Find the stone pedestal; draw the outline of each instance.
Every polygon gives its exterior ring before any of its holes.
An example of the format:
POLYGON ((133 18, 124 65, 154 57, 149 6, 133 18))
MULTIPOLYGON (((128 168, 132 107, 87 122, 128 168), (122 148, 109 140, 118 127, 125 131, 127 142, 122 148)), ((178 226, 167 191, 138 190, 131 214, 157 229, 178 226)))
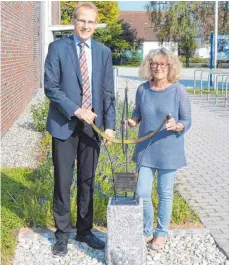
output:
POLYGON ((108 231, 107 236, 106 257, 107 265, 146 265, 146 246, 144 241, 143 230, 143 200, 138 198, 134 202, 131 198, 123 197, 118 197, 117 200, 110 198, 107 210, 107 227, 108 231))

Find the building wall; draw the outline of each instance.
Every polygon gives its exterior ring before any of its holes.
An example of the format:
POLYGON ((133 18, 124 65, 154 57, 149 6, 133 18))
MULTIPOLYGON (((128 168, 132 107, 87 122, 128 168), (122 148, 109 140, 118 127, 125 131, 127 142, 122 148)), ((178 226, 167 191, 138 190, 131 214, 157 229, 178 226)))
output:
POLYGON ((60 2, 58 1, 52 1, 52 25, 55 25, 60 24, 60 2))
POLYGON ((40 37, 39 26, 40 6, 40 2, 36 1, 28 1, 24 2, 20 1, 8 1, 6 2, 1 2, 1 72, 1 132, 3 135, 23 111, 31 99, 34 90, 40 87, 41 72, 40 71, 40 37))
POLYGON ((203 48, 197 48, 195 51, 194 57, 201 58, 210 58, 210 47, 205 47, 203 48))

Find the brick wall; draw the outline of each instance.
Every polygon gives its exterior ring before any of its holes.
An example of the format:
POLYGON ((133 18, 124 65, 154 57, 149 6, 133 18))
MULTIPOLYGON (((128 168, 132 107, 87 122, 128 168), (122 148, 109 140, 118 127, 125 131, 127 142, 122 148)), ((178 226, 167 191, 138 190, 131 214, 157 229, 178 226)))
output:
POLYGON ((40 87, 40 48, 39 23, 40 3, 37 1, 28 1, 24 2, 20 1, 9 1, 5 2, 1 2, 1 41, 2 45, 1 54, 1 123, 1 132, 3 135, 23 111, 31 99, 33 90, 40 87))
POLYGON ((60 2, 58 1, 52 1, 52 25, 55 25, 60 24, 60 2))

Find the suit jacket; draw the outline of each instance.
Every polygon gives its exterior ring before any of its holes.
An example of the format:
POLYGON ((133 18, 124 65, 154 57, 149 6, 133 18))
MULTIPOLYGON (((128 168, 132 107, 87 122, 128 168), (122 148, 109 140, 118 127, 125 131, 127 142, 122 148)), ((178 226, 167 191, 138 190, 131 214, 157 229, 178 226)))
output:
MULTIPOLYGON (((50 104, 47 122, 47 130, 52 136, 64 140, 70 137, 79 121, 73 114, 82 105, 82 81, 79 62, 76 48, 73 36, 55 41, 50 43, 45 63, 44 87, 46 96, 50 99, 50 104)), ((93 108, 97 116, 95 123, 100 129, 115 129, 115 101, 113 77, 112 60, 110 49, 100 43, 93 40, 91 41, 92 57, 92 86, 93 108)))

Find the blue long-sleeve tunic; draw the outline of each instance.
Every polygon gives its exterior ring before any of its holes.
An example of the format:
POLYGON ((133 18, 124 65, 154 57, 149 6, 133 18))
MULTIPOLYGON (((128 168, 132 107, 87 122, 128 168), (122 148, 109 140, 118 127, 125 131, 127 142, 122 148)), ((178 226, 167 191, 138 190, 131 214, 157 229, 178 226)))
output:
POLYGON ((142 156, 144 150, 147 146, 150 140, 149 139, 137 144, 133 156, 133 162, 134 160, 139 168, 139 161, 143 167, 144 166, 160 169, 177 169, 186 166, 186 162, 184 148, 184 133, 191 127, 191 106, 189 97, 184 86, 177 82, 162 90, 157 90, 150 88, 149 81, 140 85, 136 93, 136 99, 135 108, 131 117, 137 117, 140 121, 140 125, 138 137, 141 137, 147 135, 151 132, 156 130, 166 115, 171 114, 176 121, 184 124, 184 131, 180 134, 174 131, 167 131, 164 124, 162 129, 154 136, 150 145, 146 151, 143 157, 142 156))

